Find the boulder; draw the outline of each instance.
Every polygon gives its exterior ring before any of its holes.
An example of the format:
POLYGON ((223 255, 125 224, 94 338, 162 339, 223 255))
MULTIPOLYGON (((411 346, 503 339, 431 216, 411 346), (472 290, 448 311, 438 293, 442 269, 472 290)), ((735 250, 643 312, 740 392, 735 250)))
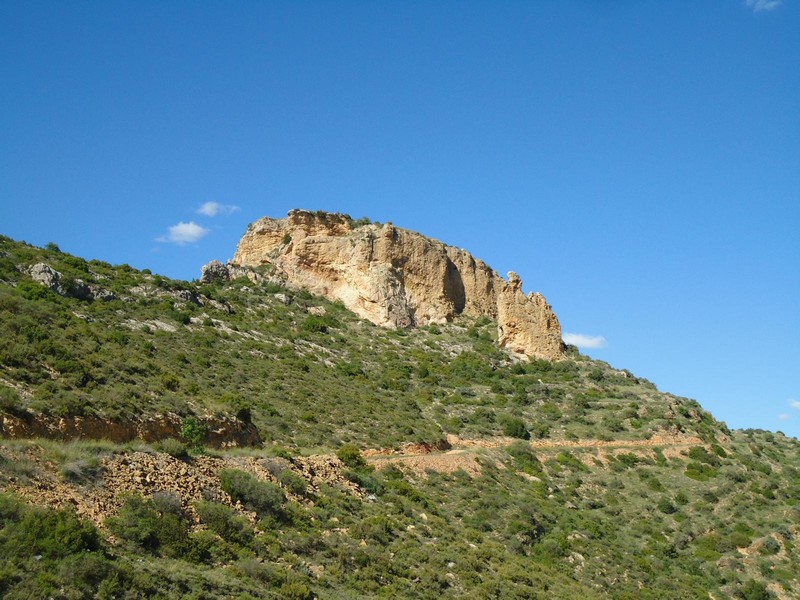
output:
POLYGON ((215 281, 226 281, 231 279, 230 272, 227 266, 216 260, 213 260, 202 267, 200 281, 203 283, 209 283, 215 281))

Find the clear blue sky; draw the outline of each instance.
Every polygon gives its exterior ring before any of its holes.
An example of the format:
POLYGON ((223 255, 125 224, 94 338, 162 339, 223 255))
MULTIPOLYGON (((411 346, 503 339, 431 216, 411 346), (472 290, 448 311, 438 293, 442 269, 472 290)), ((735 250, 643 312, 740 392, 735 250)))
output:
POLYGON ((453 2, 1 2, 0 7, 0 233, 39 245, 54 241, 70 253, 193 280, 208 259, 229 259, 248 222, 265 215, 282 216, 293 207, 338 211, 394 223, 468 249, 502 273, 513 269, 523 277, 525 290, 541 291, 554 307, 566 332, 606 338, 606 346, 584 351, 654 381, 660 389, 695 398, 732 427, 760 427, 800 436, 800 0, 453 2), (210 201, 222 207, 214 217, 197 211, 210 201))

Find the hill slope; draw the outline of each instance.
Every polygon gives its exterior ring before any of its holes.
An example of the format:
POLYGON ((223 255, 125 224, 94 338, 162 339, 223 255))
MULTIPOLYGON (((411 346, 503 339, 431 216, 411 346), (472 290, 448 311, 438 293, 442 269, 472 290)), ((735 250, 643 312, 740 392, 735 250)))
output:
POLYGON ((4 440, 0 444, 0 485, 10 493, 0 497, 0 593, 10 597, 330 597, 631 597, 799 597, 800 454, 797 440, 762 431, 730 431, 692 401, 658 391, 651 383, 569 350, 567 360, 520 362, 497 346, 497 325, 487 317, 464 317, 411 330, 385 330, 359 318, 339 303, 277 285, 256 268, 248 278, 204 283, 175 281, 1 238, 0 245, 0 403, 4 440))

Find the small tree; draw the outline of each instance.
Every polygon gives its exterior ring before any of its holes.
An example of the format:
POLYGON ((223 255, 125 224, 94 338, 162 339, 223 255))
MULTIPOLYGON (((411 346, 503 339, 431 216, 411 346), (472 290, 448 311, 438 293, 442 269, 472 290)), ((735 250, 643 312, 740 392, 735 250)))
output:
POLYGON ((186 417, 183 421, 181 429, 181 436, 190 446, 193 450, 197 450, 201 449, 207 431, 206 427, 198 422, 196 418, 192 417, 186 417))

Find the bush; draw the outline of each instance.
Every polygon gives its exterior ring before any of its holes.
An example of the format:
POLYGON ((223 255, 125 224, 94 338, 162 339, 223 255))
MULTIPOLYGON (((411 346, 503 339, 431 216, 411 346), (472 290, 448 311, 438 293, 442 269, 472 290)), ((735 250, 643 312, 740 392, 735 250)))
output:
POLYGON ((541 465, 534 453, 529 444, 522 441, 514 441, 505 449, 515 460, 517 466, 523 471, 530 474, 540 474, 542 471, 541 465))
POLYGON ((376 515, 364 519, 353 527, 352 531, 354 538, 368 539, 376 542, 382 545, 388 544, 394 536, 397 525, 394 521, 383 515, 376 515))
POLYGON ((327 333, 328 329, 328 326, 324 319, 315 315, 310 315, 301 323, 301 328, 305 331, 316 333, 327 333))
POLYGON ((360 470, 351 470, 353 469, 345 471, 345 476, 351 481, 367 491, 374 494, 380 494, 383 490, 383 484, 381 479, 377 474, 360 470))
POLYGON ((768 589, 764 583, 758 582, 752 579, 747 581, 737 590, 736 595, 744 600, 768 600, 776 597, 768 589))
POLYGON ((709 479, 717 476, 718 471, 709 465, 697 462, 691 462, 686 466, 685 475, 690 478, 699 481, 706 481, 709 479))
POLYGON ((525 423, 521 418, 512 416, 503 416, 501 420, 503 428, 503 433, 507 436, 526 440, 530 438, 530 435, 525 425, 525 423))
POLYGON ((303 496, 307 493, 307 481, 292 471, 287 469, 280 472, 278 479, 283 488, 293 494, 303 496))
POLYGON ((556 461, 558 464, 570 469, 574 472, 587 472, 588 468, 578 459, 569 452, 567 451, 561 451, 556 457, 556 461))
POLYGON ((92 524, 79 520, 73 512, 68 510, 54 510, 32 507, 9 495, 0 495, 0 598, 107 598, 112 596, 102 594, 104 590, 115 592, 114 583, 121 581, 123 575, 105 555, 99 534, 92 524))
POLYGON ((781 547, 779 543, 775 539, 771 537, 767 537, 762 543, 759 549, 760 554, 765 555, 772 555, 776 554, 780 551, 781 547))
POLYGON ((154 553, 163 553, 171 556, 180 555, 186 548, 188 533, 188 525, 181 511, 179 499, 169 494, 159 494, 150 499, 142 497, 139 493, 130 493, 125 496, 124 502, 117 515, 106 519, 106 525, 114 535, 137 546, 154 553))
POLYGON ((367 466, 366 460, 363 457, 358 447, 353 444, 343 444, 336 453, 337 456, 345 465, 354 469, 363 468, 367 466))
POLYGON ((179 440, 172 438, 167 438, 160 441, 155 445, 157 450, 178 459, 183 459, 188 458, 189 452, 188 446, 179 440))
POLYGON ((660 499, 657 505, 658 510, 665 514, 671 514, 676 513, 677 509, 670 499, 665 496, 660 499))
POLYGON ((81 521, 74 512, 67 510, 54 511, 36 508, 18 507, 18 514, 22 514, 19 521, 8 526, 8 531, 0 539, 0 556, 22 558, 26 559, 39 555, 47 559, 60 559, 76 553, 100 549, 100 537, 96 528, 90 523, 81 521))
POLYGON ((282 508, 286 497, 277 485, 262 481, 246 472, 234 469, 222 469, 219 474, 221 487, 231 498, 235 502, 240 502, 247 508, 254 511, 261 517, 270 516, 283 517, 282 508))
POLYGON ((688 454, 689 458, 700 463, 708 464, 714 466, 718 466, 720 463, 719 457, 715 454, 711 454, 704 447, 692 447, 688 454))
POLYGON ((17 414, 22 412, 22 404, 20 396, 14 389, 4 386, 0 386, 0 413, 4 412, 12 414, 17 414))
POLYGON ((597 382, 603 381, 605 377, 603 372, 599 369, 593 369, 589 374, 588 376, 592 381, 597 382))
POLYGON ((199 501, 194 505, 202 522, 207 525, 209 529, 227 541, 247 547, 254 539, 253 530, 246 518, 236 514, 234 510, 222 504, 206 501, 199 501))
POLYGON ((61 470, 62 476, 68 481, 78 484, 83 484, 91 482, 97 479, 103 473, 103 468, 98 458, 93 456, 87 458, 83 458, 68 462, 62 465, 61 470))
POLYGON ((297 581, 290 581, 282 584, 279 590, 281 597, 282 597, 288 600, 311 600, 315 597, 313 593, 304 583, 297 581))
POLYGON ((181 431, 181 437, 190 445, 192 449, 197 450, 201 448, 207 431, 206 427, 198 422, 196 418, 192 417, 188 417, 183 420, 181 431))

